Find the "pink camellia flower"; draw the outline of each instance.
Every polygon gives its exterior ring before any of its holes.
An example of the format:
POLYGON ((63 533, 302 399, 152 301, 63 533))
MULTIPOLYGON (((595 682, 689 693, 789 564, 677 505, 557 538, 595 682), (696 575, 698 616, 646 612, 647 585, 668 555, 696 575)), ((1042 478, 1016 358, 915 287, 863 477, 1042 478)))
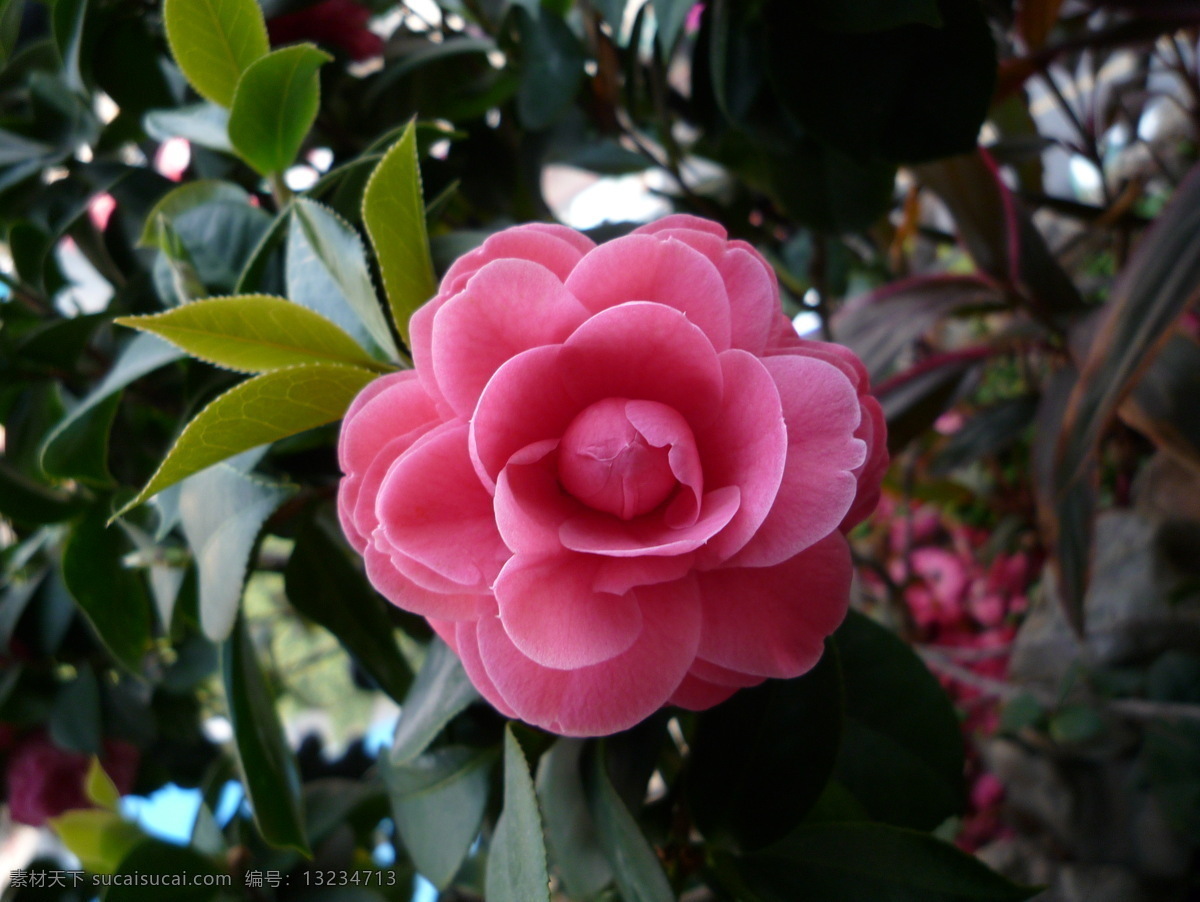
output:
MULTIPOLYGON (((56 745, 44 731, 38 730, 19 739, 9 757, 6 773, 8 803, 12 820, 38 827, 49 819, 69 810, 93 807, 87 798, 84 786, 90 760, 89 756, 65 750, 56 745)), ((141 755, 135 746, 119 740, 105 740, 100 762, 122 795, 132 789, 141 755)))
POLYGON ((792 678, 812 668, 847 609, 852 563, 843 533, 873 510, 887 461, 882 414, 860 362, 844 347, 799 339, 781 311, 773 270, 757 252, 713 222, 676 214, 600 246, 566 227, 536 224, 502 230, 451 266, 437 294, 410 321, 415 369, 380 378, 366 388, 347 411, 338 448, 344 474, 338 504, 345 533, 364 557, 371 582, 395 604, 424 616, 460 657, 474 685, 500 712, 566 735, 603 735, 633 726, 666 703, 701 710, 767 678, 792 678))

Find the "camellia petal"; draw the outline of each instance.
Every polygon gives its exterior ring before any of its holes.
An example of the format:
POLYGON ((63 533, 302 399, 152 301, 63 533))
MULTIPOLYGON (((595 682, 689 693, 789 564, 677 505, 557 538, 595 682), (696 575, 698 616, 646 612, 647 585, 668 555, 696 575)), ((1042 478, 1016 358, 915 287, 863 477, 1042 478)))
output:
POLYGON ((697 438, 705 473, 705 484, 709 487, 738 486, 741 493, 740 506, 731 523, 706 546, 703 558, 706 564, 713 565, 727 559, 747 543, 766 517, 774 501, 782 479, 787 453, 787 434, 779 392, 772 377, 761 361, 744 351, 732 350, 720 355, 726 390, 716 418, 697 438))
POLYGON ((495 595, 504 629, 518 650, 540 665, 559 670, 570 670, 609 660, 629 648, 642 632, 642 614, 636 590, 620 595, 598 592, 594 588, 598 562, 580 560, 564 555, 533 561, 517 554, 506 564, 495 584, 495 595))
POLYGON ((581 407, 609 397, 657 401, 681 414, 693 430, 712 421, 724 388, 720 362, 704 334, 688 317, 670 307, 637 301, 604 310, 591 317, 564 342, 559 363, 563 385, 581 407))
POLYGON ((630 235, 599 246, 579 262, 566 282, 567 287, 592 313, 633 301, 647 301, 677 309, 702 330, 719 352, 730 347, 730 305, 720 273, 705 256, 682 242, 645 235, 630 235))
POLYGON ((563 286, 558 277, 541 265, 523 260, 499 260, 488 263, 471 277, 464 290, 445 303, 438 312, 433 325, 432 364, 440 393, 460 416, 470 416, 486 383, 502 364, 520 352, 538 346, 561 343, 586 317, 586 311, 563 286))
POLYGON ((632 727, 664 704, 683 679, 696 652, 700 628, 700 608, 692 576, 676 582, 636 589, 643 614, 643 628, 636 642, 628 650, 602 663, 570 670, 557 670, 540 666, 519 651, 497 617, 482 617, 476 622, 479 653, 489 678, 507 705, 524 721, 563 735, 583 736, 608 734, 632 727))
POLYGON ((790 560, 773 567, 751 568, 728 567, 697 574, 704 614, 699 656, 724 668, 759 677, 793 678, 807 671, 820 659, 825 637, 831 634, 844 618, 848 608, 852 566, 848 545, 840 532, 835 532, 790 560), (752 603, 734 604, 730 599, 752 599, 752 603))
POLYGON ((385 540, 399 551, 464 586, 490 586, 510 553, 499 536, 493 515, 491 497, 475 477, 467 446, 467 424, 451 422, 427 438, 392 465, 380 488, 376 511, 385 540))
POLYGON ((472 620, 476 614, 480 596, 466 591, 450 593, 425 589, 396 569, 392 557, 372 544, 367 546, 363 553, 367 575, 374 587, 391 602, 421 616, 450 620, 472 620))
POLYGON ((787 458, 783 478, 771 510, 750 541, 729 563, 735 566, 761 567, 780 563, 837 529, 855 497, 858 483, 854 471, 865 462, 866 444, 853 436, 861 421, 860 402, 848 378, 836 367, 816 358, 795 356, 769 358, 763 362, 779 389, 788 436, 787 458))

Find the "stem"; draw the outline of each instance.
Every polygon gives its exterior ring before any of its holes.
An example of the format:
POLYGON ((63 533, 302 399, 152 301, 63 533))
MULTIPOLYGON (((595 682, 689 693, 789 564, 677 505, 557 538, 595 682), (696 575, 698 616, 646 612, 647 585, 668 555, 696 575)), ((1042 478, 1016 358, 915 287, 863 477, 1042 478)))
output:
POLYGON ((272 173, 268 178, 271 194, 274 200, 277 211, 283 211, 293 198, 293 193, 286 183, 283 173, 272 173))

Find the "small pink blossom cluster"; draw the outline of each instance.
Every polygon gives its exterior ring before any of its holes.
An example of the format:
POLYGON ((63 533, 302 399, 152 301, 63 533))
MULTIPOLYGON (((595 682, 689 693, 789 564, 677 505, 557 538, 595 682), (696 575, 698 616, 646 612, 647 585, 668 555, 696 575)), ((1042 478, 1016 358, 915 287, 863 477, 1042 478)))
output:
MULTIPOLYGON (((912 501, 902 505, 886 494, 877 509, 876 522, 888 524, 883 540, 885 565, 889 579, 900 589, 911 624, 911 638, 919 644, 941 648, 962 668, 989 679, 1005 679, 1008 670, 1009 650, 1028 602, 1027 589, 1040 577, 1043 561, 1041 550, 1030 546, 995 553, 988 559, 986 546, 991 534, 986 530, 953 521, 932 505, 912 501)), ((973 850, 1002 833, 1000 813, 1004 789, 995 776, 985 771, 972 743, 968 742, 968 776, 972 785, 969 808, 959 839, 960 845, 973 850)), ((943 674, 937 675, 963 715, 963 728, 968 737, 989 735, 998 728, 998 705, 976 686, 943 674)), ((875 593, 883 593, 882 580, 866 577, 875 593)))

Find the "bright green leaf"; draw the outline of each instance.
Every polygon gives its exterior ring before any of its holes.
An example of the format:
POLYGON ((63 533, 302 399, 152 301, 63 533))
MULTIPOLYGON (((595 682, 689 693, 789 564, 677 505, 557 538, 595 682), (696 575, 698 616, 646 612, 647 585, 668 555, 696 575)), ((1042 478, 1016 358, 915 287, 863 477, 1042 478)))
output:
POLYGON ((295 760, 285 738, 273 698, 260 667, 244 621, 239 621, 237 627, 222 647, 222 661, 225 689, 234 736, 234 742, 247 793, 259 830, 266 841, 278 848, 290 847, 307 855, 308 849, 304 831, 299 776, 295 760))
MULTIPOLYGON (((362 666, 394 700, 402 703, 413 681, 412 672, 398 648, 385 608, 386 603, 369 585, 359 567, 351 563, 343 549, 344 542, 334 538, 329 529, 320 519, 308 522, 299 532, 284 574, 287 598, 299 612, 320 624, 336 636, 362 666)), ((406 707, 402 716, 407 717, 409 712, 406 707)))
POLYGON ((193 553, 198 573, 200 620, 204 635, 218 643, 228 637, 236 618, 250 556, 265 521, 295 490, 253 477, 224 464, 218 464, 184 481, 179 498, 179 509, 183 532, 193 553))
POLYGON ((47 822, 70 852, 79 858, 85 869, 93 873, 102 874, 113 874, 121 862, 132 849, 146 838, 136 825, 126 821, 114 812, 102 809, 85 809, 69 811, 47 822))
POLYGON ((330 209, 306 198, 297 198, 292 204, 287 244, 286 275, 289 298, 322 314, 340 326, 367 348, 379 348, 388 359, 397 359, 398 352, 372 281, 363 244, 357 232, 330 209))
POLYGON ((122 558, 128 549, 123 534, 116 526, 106 528, 103 510, 96 504, 75 525, 62 551, 62 575, 68 590, 100 639, 115 659, 133 673, 140 673, 142 657, 151 639, 150 607, 143 583, 137 573, 123 566, 122 558))
POLYGON ((245 71, 237 85, 230 112, 229 137, 237 153, 262 175, 280 173, 292 164, 317 114, 320 92, 318 68, 333 57, 310 44, 301 44, 276 50, 252 63, 245 71))
POLYGON ((510 724, 505 729, 504 774, 504 806, 492 837, 486 872, 486 898, 491 902, 549 902, 549 881, 545 843, 535 790, 527 762, 510 724))
POLYGON ((85 792, 88 799, 99 807, 115 812, 119 804, 121 795, 115 784, 102 767, 98 758, 92 755, 85 781, 85 792))
POLYGON ((263 13, 255 0, 165 0, 163 15, 168 39, 173 56, 190 83, 202 96, 224 107, 231 105, 241 75, 250 65, 268 52, 269 47, 263 13))
POLYGON ((458 871, 471 846, 478 836, 490 789, 489 775, 495 756, 489 749, 482 751, 460 746, 449 746, 420 756, 406 764, 386 766, 384 774, 391 798, 395 823, 405 849, 421 874, 440 889, 446 889, 458 871))
POLYGON ((399 764, 411 760, 421 753, 453 717, 478 697, 458 657, 439 639, 435 638, 430 642, 424 663, 411 689, 402 704, 402 713, 397 725, 390 756, 392 763, 399 764))
POLYGON ((655 852, 611 783, 605 764, 603 750, 599 748, 593 758, 591 775, 587 785, 589 809, 596 825, 597 834, 615 876, 617 885, 625 902, 674 902, 675 896, 655 852))
POLYGON ((116 323, 156 334, 193 356, 214 364, 243 372, 260 373, 297 365, 316 363, 346 364, 373 369, 382 369, 353 339, 332 322, 319 314, 284 299, 263 295, 247 295, 199 300, 162 313, 145 316, 117 318, 116 323))
POLYGON ((415 124, 410 123, 401 137, 379 163, 368 182, 363 199, 363 219, 378 259, 394 323, 407 344, 409 338, 408 322, 413 312, 435 295, 436 283, 430 256, 420 175, 417 156, 415 124))
POLYGON ((241 452, 336 420, 341 417, 357 393, 376 377, 376 373, 361 368, 334 364, 313 364, 286 368, 259 375, 239 384, 207 405, 185 428, 163 462, 142 491, 120 513, 136 506, 163 489, 211 465, 241 452))

